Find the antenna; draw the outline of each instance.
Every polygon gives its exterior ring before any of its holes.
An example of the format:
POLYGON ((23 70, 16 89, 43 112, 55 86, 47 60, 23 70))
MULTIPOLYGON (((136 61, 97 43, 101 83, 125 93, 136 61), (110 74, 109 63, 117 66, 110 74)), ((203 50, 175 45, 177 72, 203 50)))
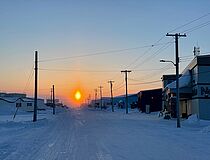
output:
POLYGON ((193 53, 195 57, 200 55, 200 47, 195 47, 194 45, 194 48, 193 53))

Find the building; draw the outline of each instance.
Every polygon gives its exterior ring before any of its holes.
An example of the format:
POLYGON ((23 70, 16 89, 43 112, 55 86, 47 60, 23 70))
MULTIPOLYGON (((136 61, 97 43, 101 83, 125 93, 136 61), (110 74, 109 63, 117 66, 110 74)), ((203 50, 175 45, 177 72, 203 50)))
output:
MULTIPOLYGON (((176 75, 175 74, 172 74, 168 75, 163 75, 161 79, 162 79, 163 87, 164 88, 169 84, 176 80, 176 75)), ((180 76, 181 76, 181 75, 180 74, 180 76)))
POLYGON ((162 109, 162 88, 158 88, 160 89, 147 90, 141 91, 138 93, 138 107, 140 111, 149 113, 150 112, 161 111, 162 109))
MULTIPOLYGON (((113 102, 115 106, 118 106, 118 108, 125 108, 126 106, 126 99, 125 95, 120 95, 122 96, 117 96, 113 98, 113 102)), ((129 94, 128 97, 128 108, 131 108, 132 109, 137 107, 138 95, 139 94, 129 94)))
MULTIPOLYGON (((192 114, 197 114, 200 119, 209 120, 210 120, 210 55, 198 55, 194 57, 194 58, 184 70, 181 77, 179 78, 180 96, 180 115, 183 117, 187 117, 192 114)), ((176 98, 176 81, 173 81, 173 82, 165 86, 164 90, 166 102, 166 106, 167 110, 172 112, 175 117, 176 113, 176 104, 175 106, 176 98)))
MULTIPOLYGON (((22 111, 33 112, 34 108, 34 99, 32 98, 27 97, 26 94, 12 93, 0 93, 0 114, 14 114, 14 113, 18 107, 18 110, 22 111)), ((47 109, 47 107, 44 102, 44 99, 39 99, 38 98, 37 103, 38 110, 43 110, 47 109)))
MULTIPOLYGON (((121 108, 125 108, 125 95, 123 95, 119 96, 113 97, 113 101, 114 107, 121 108)), ((128 96, 128 108, 132 108, 131 109, 138 107, 137 106, 138 97, 137 94, 131 94, 129 95, 128 96)), ((111 98, 109 97, 102 97, 102 108, 112 107, 110 106, 112 106, 111 102, 111 98)), ((95 106, 96 108, 100 108, 101 106, 101 99, 95 99, 97 100, 92 100, 91 102, 91 106, 95 106)))
POLYGON ((97 108, 102 108, 100 107, 105 108, 106 108, 110 106, 111 106, 111 101, 110 97, 102 97, 102 99, 98 99, 92 100, 91 99, 90 106, 97 108))
MULTIPOLYGON (((169 84, 176 80, 176 74, 171 74, 169 75, 163 75, 161 79, 162 79, 162 86, 163 90, 162 95, 162 110, 167 109, 166 106, 168 106, 167 95, 165 91, 164 93, 164 90, 168 84, 169 84)), ((181 74, 178 76, 181 77, 181 74)))

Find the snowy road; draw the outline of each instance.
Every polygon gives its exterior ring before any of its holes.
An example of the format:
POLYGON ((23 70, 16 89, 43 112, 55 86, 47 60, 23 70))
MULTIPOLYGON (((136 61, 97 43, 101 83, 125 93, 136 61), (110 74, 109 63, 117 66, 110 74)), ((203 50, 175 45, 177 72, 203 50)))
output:
POLYGON ((113 113, 105 111, 99 111, 87 109, 78 109, 60 113, 54 118, 41 120, 36 123, 28 122, 21 122, 17 123, 11 122, 0 124, 0 159, 11 160, 145 160, 153 160, 184 159, 188 160, 197 159, 207 160, 210 156, 210 136, 209 132, 201 132, 205 126, 197 125, 199 126, 184 125, 180 130, 175 127, 174 121, 170 121, 159 119, 155 116, 137 113, 131 113, 126 116, 123 112, 113 113))

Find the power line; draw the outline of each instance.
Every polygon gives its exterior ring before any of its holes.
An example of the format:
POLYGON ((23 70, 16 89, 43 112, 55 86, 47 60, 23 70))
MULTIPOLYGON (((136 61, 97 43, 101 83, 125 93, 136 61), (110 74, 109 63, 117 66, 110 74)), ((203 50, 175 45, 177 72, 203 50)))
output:
POLYGON ((194 22, 195 22, 201 19, 210 15, 210 13, 209 13, 202 15, 202 16, 197 18, 182 25, 177 27, 174 29, 168 32, 168 33, 173 32, 188 25, 193 23, 194 22))
MULTIPOLYGON (((210 73, 210 69, 209 71, 205 71, 197 73, 193 73, 190 75, 182 75, 182 77, 185 77, 193 75, 198 75, 203 74, 210 73)), ((124 83, 124 82, 121 83, 115 86, 116 87, 112 90, 115 91, 122 88, 122 86, 123 88, 125 84, 124 83)), ((144 84, 145 83, 146 84, 151 82, 162 81, 160 80, 157 80, 153 81, 146 81, 141 83, 144 84)), ((49 90, 49 88, 41 88, 38 90, 49 90)), ((139 81, 139 82, 142 80, 138 80, 129 78, 127 79, 130 80, 139 81)), ((58 87, 57 89, 63 89, 61 90, 65 89, 67 88, 63 88, 59 87, 61 88, 58 87)), ((68 88, 67 90, 69 90, 68 88)))
POLYGON ((114 91, 118 90, 124 87, 125 83, 124 85, 124 82, 122 83, 112 90, 114 91))
POLYGON ((64 60, 76 58, 80 58, 94 56, 104 55, 108 54, 112 54, 116 53, 116 54, 121 52, 133 50, 139 50, 137 49, 147 48, 153 46, 151 47, 162 45, 164 45, 164 42, 163 44, 147 45, 138 47, 128 48, 120 49, 105 51, 93 53, 80 55, 75 56, 63 57, 53 58, 49 59, 51 58, 47 59, 39 60, 39 62, 44 62, 55 61, 64 60))
POLYGON ((67 72, 119 72, 119 70, 81 70, 67 69, 55 69, 45 68, 41 68, 38 70, 45 71, 54 71, 58 72, 56 71, 67 72))
POLYGON ((182 33, 190 33, 194 31, 204 27, 210 24, 210 21, 206 21, 208 22, 205 22, 196 26, 186 30, 182 31, 182 33))
MULTIPOLYGON (((173 32, 190 24, 192 24, 192 23, 197 21, 201 19, 210 15, 210 13, 206 13, 208 14, 205 14, 201 16, 186 23, 177 27, 167 33, 172 32, 173 32)), ((143 57, 151 50, 153 46, 150 47, 150 48, 143 53, 144 54, 137 57, 137 58, 128 65, 124 68, 128 68, 132 65, 136 63, 139 59, 143 57)), ((160 39, 155 42, 154 45, 158 43, 163 39, 165 38, 165 35, 163 35, 160 39)), ((170 43, 169 41, 168 43, 170 43)))
MULTIPOLYGON (((129 85, 133 86, 137 85, 141 85, 154 84, 160 82, 161 82, 161 80, 147 81, 142 82, 143 78, 142 80, 139 80, 128 78, 128 80, 135 81, 139 81, 139 83, 129 83, 129 85)), ((188 75, 183 75, 180 77, 190 77, 188 76, 198 75, 210 73, 210 71, 204 71, 202 72, 196 73, 192 73, 188 75)), ((123 82, 121 83, 120 83, 113 88, 113 92, 114 90, 115 92, 120 89, 124 87, 125 85, 125 83, 123 82)), ((38 90, 49 90, 49 88, 41 88, 38 90)), ((59 88, 59 87, 56 89, 68 90, 70 89, 64 88, 59 88)), ((106 94, 110 93, 108 91, 106 92, 104 92, 104 94, 107 93, 106 94)))
POLYGON ((24 88, 23 93, 26 91, 32 79, 34 70, 34 65, 33 65, 30 72, 28 79, 24 88))
MULTIPOLYGON (((48 68, 39 68, 40 71, 45 71, 60 72, 109 72, 107 73, 112 72, 119 72, 119 70, 78 70, 74 69, 76 70, 72 69, 62 69, 48 68)), ((154 71, 161 70, 165 68, 165 67, 161 68, 158 69, 156 68, 150 69, 137 69, 131 71, 139 72, 152 71, 154 71)))
POLYGON ((134 68, 136 68, 142 65, 148 61, 152 60, 152 59, 166 49, 174 43, 170 43, 167 45, 165 45, 160 48, 155 52, 144 60, 140 61, 142 62, 138 64, 133 67, 134 68))
MULTIPOLYGON (((143 54, 139 56, 133 61, 128 65, 124 68, 128 68, 132 65, 136 63, 139 59, 143 57, 155 46, 166 36, 164 36, 162 37, 154 43, 155 44, 150 46, 152 47, 148 48, 144 53, 143 51, 143 54)), ((170 43, 172 42, 168 42, 163 45, 170 43)))
POLYGON ((172 64, 167 64, 166 66, 162 68, 163 69, 158 72, 152 73, 147 74, 145 77, 144 79, 143 77, 143 80, 148 79, 147 77, 149 77, 150 80, 152 78, 159 74, 161 74, 166 71, 171 69, 175 69, 173 68, 168 67, 172 64))
POLYGON ((130 84, 129 82, 129 85, 137 85, 150 84, 154 83, 161 82, 161 80, 158 80, 154 81, 145 82, 137 83, 132 83, 130 84))
MULTIPOLYGON (((160 82, 163 80, 154 80, 156 81, 151 81, 139 83, 134 83, 132 84, 132 83, 128 85, 136 85, 148 84, 160 82)), ((190 76, 203 74, 210 73, 210 71, 202 71, 204 72, 195 73, 187 75, 183 75, 180 77, 179 78, 183 77, 187 77, 190 76)))
MULTIPOLYGON (((196 57, 193 55, 187 55, 185 56, 181 56, 180 59, 181 62, 185 61, 189 61, 193 59, 194 58, 196 57)), ((203 52, 199 54, 204 55, 210 53, 209 50, 208 52, 203 52)))
POLYGON ((194 55, 187 55, 183 56, 180 56, 180 60, 182 58, 194 57, 194 55))
POLYGON ((167 64, 167 65, 161 68, 157 68, 149 69, 141 69, 137 70, 139 69, 131 70, 136 72, 140 71, 144 71, 142 72, 147 71, 157 71, 161 70, 161 71, 166 68, 168 68, 169 64, 167 64))

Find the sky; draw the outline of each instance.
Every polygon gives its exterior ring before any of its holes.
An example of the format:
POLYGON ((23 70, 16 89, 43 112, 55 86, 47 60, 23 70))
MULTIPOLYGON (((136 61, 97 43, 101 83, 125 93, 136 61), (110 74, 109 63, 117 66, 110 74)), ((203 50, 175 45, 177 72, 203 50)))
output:
POLYGON ((129 93, 136 93, 142 90, 162 87, 161 78, 162 74, 171 74, 175 73, 175 69, 172 64, 158 62, 160 59, 175 60, 174 55, 174 38, 165 36, 167 32, 174 33, 186 33, 187 37, 179 39, 179 52, 181 60, 180 67, 180 73, 193 58, 193 46, 199 46, 202 54, 210 52, 209 40, 210 34, 210 16, 209 12, 210 1, 206 0, 199 1, 195 0, 187 1, 179 0, 175 1, 161 0, 157 1, 145 0, 79 0, 75 1, 71 0, 0 0, 0 53, 1 57, 0 62, 0 92, 23 92, 30 96, 34 95, 34 73, 33 69, 34 61, 34 52, 37 50, 39 54, 39 81, 38 85, 40 98, 50 98, 50 88, 55 84, 56 97, 60 98, 64 103, 68 103, 73 100, 74 94, 77 90, 81 90, 84 101, 88 97, 94 98, 94 89, 99 89, 100 84, 102 87, 103 96, 110 96, 110 87, 108 83, 109 80, 114 80, 113 89, 114 96, 125 94, 125 76, 121 71, 127 69, 132 71, 128 76, 128 89, 129 93), (202 24, 207 25, 202 27, 202 24))

